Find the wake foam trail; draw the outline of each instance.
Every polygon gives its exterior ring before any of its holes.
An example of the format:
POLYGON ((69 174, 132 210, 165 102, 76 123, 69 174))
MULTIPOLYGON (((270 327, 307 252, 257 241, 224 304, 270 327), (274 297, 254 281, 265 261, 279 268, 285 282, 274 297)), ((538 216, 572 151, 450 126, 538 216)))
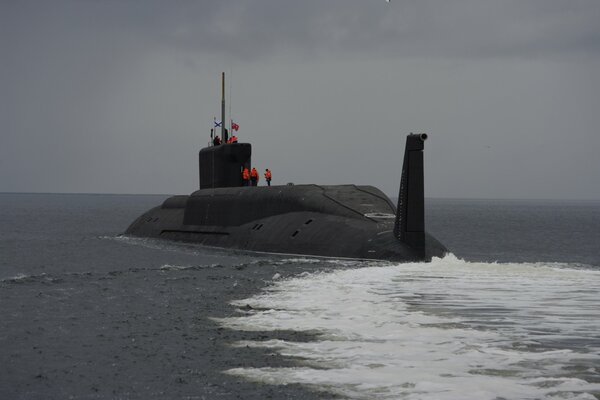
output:
POLYGON ((375 266, 316 273, 276 282, 259 295, 234 302, 236 306, 244 307, 244 316, 219 320, 221 324, 232 329, 260 331, 291 330, 319 333, 319 340, 299 343, 276 340, 237 343, 242 346, 269 348, 298 360, 298 368, 235 368, 227 373, 274 384, 299 383, 318 386, 351 398, 466 399, 493 399, 501 397, 510 399, 555 398, 592 399, 600 392, 600 299, 600 271, 560 264, 470 263, 450 255, 430 262, 375 266))

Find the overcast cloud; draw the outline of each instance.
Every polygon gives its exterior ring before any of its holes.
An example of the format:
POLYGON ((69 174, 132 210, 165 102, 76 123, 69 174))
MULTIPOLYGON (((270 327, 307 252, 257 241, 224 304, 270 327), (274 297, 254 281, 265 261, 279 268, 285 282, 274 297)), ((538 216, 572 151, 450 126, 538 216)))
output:
POLYGON ((197 150, 207 143, 212 120, 220 114, 220 71, 226 71, 231 87, 231 115, 241 127, 239 137, 254 144, 253 162, 259 169, 272 168, 275 183, 371 184, 394 196, 397 192, 405 135, 410 132, 428 132, 431 138, 426 144, 426 196, 433 197, 600 199, 600 2, 596 0, 407 0, 372 0, 70 1, 0 1, 0 191, 134 193, 189 193, 197 188, 197 150))

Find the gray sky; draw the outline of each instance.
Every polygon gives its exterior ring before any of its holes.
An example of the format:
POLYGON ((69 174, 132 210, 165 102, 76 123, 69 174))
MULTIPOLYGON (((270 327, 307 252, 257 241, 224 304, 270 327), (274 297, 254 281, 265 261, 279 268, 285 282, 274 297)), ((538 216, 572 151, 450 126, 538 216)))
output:
POLYGON ((370 184, 396 196, 406 133, 426 132, 431 136, 426 145, 426 197, 600 199, 600 0, 391 0, 316 0, 120 1, 112 0, 46 1, 0 0, 0 191, 127 193, 189 193, 197 188, 197 152, 207 141, 213 118, 220 114, 220 71, 228 73, 233 118, 240 126, 239 139, 253 143, 253 162, 261 170, 272 168, 275 183, 370 184))

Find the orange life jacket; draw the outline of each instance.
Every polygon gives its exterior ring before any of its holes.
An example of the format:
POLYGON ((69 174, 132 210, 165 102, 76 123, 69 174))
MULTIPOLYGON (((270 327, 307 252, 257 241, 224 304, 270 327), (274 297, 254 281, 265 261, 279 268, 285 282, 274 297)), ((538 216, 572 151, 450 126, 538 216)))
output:
POLYGON ((238 140, 237 135, 236 137, 235 135, 231 137, 230 142, 231 143, 238 143, 238 140))
POLYGON ((257 171, 254 167, 251 172, 251 178, 256 179, 258 182, 259 176, 257 171))
POLYGON ((272 177, 271 172, 270 170, 267 170, 264 175, 266 180, 271 180, 272 177))
POLYGON ((247 168, 244 168, 242 175, 243 179, 244 180, 246 181, 250 179, 250 174, 247 168))

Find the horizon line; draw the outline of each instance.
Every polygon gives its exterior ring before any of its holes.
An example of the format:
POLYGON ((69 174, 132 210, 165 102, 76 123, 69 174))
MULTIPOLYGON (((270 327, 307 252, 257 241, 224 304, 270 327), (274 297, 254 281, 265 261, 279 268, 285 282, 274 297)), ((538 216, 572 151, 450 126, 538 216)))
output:
MULTIPOLYGON (((529 197, 515 198, 517 197, 462 197, 440 196, 426 196, 425 199, 446 200, 488 200, 521 201, 563 201, 600 202, 600 198, 551 198, 529 197)), ((0 191, 0 195, 10 194, 17 195, 93 195, 116 196, 173 196, 178 194, 158 193, 133 193, 91 192, 50 192, 20 191, 10 192, 0 191)), ((397 196, 387 196, 391 199, 397 199, 397 196)))

